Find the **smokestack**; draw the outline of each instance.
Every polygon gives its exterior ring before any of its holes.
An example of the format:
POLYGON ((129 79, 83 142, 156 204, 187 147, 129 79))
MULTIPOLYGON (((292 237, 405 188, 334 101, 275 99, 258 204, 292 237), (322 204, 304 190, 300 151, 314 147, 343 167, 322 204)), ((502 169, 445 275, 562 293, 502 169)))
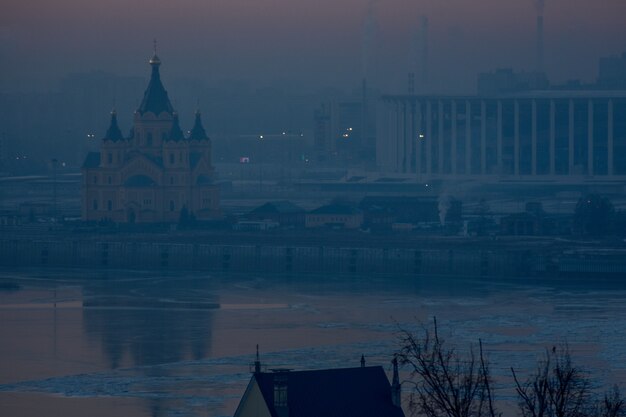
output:
POLYGON ((370 77, 373 45, 376 29, 376 20, 374 7, 377 0, 369 0, 365 17, 363 24, 362 43, 362 78, 366 79, 370 77))
POLYGON ((422 90, 424 90, 428 83, 428 71, 429 73, 428 64, 429 53, 428 48, 428 17, 424 15, 421 18, 421 68, 421 78, 422 90))
POLYGON ((368 131, 368 110, 367 83, 367 79, 363 77, 362 84, 362 97, 361 120, 361 128, 360 137, 361 145, 368 145, 367 141, 368 131))
POLYGON ((543 58, 544 52, 544 26, 543 15, 537 15, 536 37, 537 36, 536 42, 537 40, 536 49, 536 63, 537 67, 536 68, 538 72, 543 72, 544 68, 543 58))

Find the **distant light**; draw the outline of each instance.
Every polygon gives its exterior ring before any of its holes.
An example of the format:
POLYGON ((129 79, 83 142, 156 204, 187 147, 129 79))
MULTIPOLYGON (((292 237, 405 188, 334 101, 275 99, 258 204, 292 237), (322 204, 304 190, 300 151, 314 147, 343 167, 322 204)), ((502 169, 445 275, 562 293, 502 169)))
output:
POLYGON ((419 134, 419 138, 422 139, 424 138, 424 134, 419 134))
POLYGON ((351 131, 354 129, 351 127, 347 129, 350 131, 351 131))
POLYGON ((64 167, 66 166, 66 163, 64 162, 63 161, 61 165, 64 167))
POLYGON ((282 135, 286 135, 286 131, 285 133, 283 130, 282 135))
POLYGON ((345 133, 342 135, 344 138, 348 138, 349 136, 349 134, 345 133))
POLYGON ((425 184, 425 187, 429 187, 429 184, 425 184))
POLYGON ((304 134, 302 133, 301 132, 300 137, 304 137, 304 134))
POLYGON ((259 139, 263 139, 264 137, 265 136, 261 135, 260 134, 259 139))

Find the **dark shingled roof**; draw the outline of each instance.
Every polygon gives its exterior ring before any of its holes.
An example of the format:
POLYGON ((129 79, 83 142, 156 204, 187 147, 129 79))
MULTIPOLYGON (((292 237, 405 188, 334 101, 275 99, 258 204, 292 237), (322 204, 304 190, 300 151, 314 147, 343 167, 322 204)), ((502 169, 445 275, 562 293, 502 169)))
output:
POLYGON ((141 115, 147 112, 151 112, 158 116, 161 112, 174 113, 174 110, 169 100, 166 89, 165 90, 160 78, 159 69, 160 61, 155 61, 151 60, 150 64, 152 67, 152 72, 149 84, 144 94, 144 97, 138 110, 141 115))
POLYGON ((107 131, 104 139, 115 141, 122 140, 123 136, 121 131, 118 125, 117 119, 117 115, 115 111, 111 111, 111 120, 110 125, 107 131))
POLYGON ((287 401, 290 417, 405 417, 402 409, 393 405, 391 395, 391 387, 383 368, 379 366, 368 367, 273 373, 259 373, 254 375, 258 383, 272 417, 279 417, 273 403, 274 378, 278 375, 280 379, 286 377, 287 393, 287 401))
POLYGON ((86 157, 84 162, 82 168, 95 168, 99 167, 100 163, 100 153, 98 152, 89 152, 86 157))
POLYGON ((275 201, 266 203, 252 210, 250 214, 266 214, 285 213, 283 214, 292 213, 303 213, 306 211, 304 209, 288 201, 275 201))
POLYGON ((202 125, 200 112, 196 110, 194 126, 193 127, 190 134, 189 139, 194 140, 204 140, 209 139, 202 125))
POLYGON ((357 214, 358 210, 355 208, 347 205, 339 204, 331 204, 322 206, 310 212, 313 214, 335 214, 348 215, 357 214))

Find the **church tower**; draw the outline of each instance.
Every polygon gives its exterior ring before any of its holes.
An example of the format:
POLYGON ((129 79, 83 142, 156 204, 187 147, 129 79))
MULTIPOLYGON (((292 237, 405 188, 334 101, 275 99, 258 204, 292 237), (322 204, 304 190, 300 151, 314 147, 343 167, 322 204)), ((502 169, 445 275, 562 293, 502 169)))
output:
POLYGON ((188 136, 183 135, 178 116, 171 103, 160 77, 161 61, 155 52, 149 62, 151 69, 151 76, 141 104, 134 114, 133 125, 128 136, 124 137, 118 124, 116 111, 112 110, 110 124, 100 146, 100 152, 89 152, 83 165, 82 216, 85 221, 109 220, 122 223, 177 223, 182 216, 190 216, 200 221, 220 217, 218 189, 214 182, 215 174, 211 161, 211 142, 202 124, 200 112, 196 111, 194 125, 188 136))

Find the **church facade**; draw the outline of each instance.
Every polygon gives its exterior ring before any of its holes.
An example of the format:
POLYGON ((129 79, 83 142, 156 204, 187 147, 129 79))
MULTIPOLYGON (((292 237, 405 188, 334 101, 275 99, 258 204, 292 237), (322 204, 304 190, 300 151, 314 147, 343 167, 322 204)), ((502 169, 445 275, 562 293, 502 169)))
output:
POLYGON ((109 220, 119 223, 174 223, 187 216, 200 220, 213 219, 220 216, 218 187, 214 184, 215 174, 211 161, 211 142, 202 125, 200 113, 196 112, 194 125, 186 136, 181 129, 177 114, 173 108, 160 78, 159 69, 161 62, 156 53, 149 61, 152 71, 150 81, 140 106, 134 113, 133 126, 128 136, 123 135, 118 124, 116 111, 112 111, 110 125, 100 145, 100 152, 89 152, 82 168, 82 216, 85 221, 109 220))

